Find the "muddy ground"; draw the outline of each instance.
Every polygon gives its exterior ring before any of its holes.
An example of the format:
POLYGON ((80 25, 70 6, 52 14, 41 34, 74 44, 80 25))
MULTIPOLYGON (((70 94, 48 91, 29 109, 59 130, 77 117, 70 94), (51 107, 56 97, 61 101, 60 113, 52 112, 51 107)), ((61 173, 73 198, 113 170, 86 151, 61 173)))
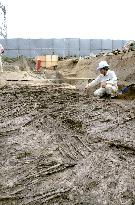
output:
POLYGON ((89 78, 93 79, 97 76, 96 67, 101 60, 106 60, 110 65, 110 69, 114 70, 118 76, 119 90, 123 86, 135 83, 135 51, 131 51, 126 53, 120 53, 117 55, 106 56, 102 55, 87 59, 69 59, 60 61, 57 70, 45 70, 40 73, 35 73, 33 60, 20 57, 16 59, 5 58, 3 65, 3 73, 0 73, 0 205, 102 205, 135 205, 135 85, 128 92, 116 99, 98 99, 93 96, 93 91, 88 98, 84 92, 84 88, 87 83, 89 78), (73 90, 73 86, 66 84, 70 82, 78 88, 73 90), (70 77, 75 79, 69 80, 70 77))
POLYGON ((41 205, 45 204, 52 205, 114 205, 135 205, 135 139, 135 99, 125 100, 117 99, 113 100, 103 99, 97 99, 93 97, 87 97, 84 93, 80 93, 79 90, 62 89, 60 85, 36 86, 14 86, 5 86, 0 89, 0 153, 0 205, 41 205))

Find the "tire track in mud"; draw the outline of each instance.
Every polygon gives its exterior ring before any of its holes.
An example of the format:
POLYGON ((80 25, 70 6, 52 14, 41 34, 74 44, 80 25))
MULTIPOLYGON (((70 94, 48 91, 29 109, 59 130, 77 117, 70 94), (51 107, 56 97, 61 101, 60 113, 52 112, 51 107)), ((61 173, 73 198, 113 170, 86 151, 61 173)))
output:
MULTIPOLYGON (((63 89, 56 87, 29 87, 25 86, 19 88, 17 87, 13 89, 8 87, 0 91, 1 97, 0 111, 1 115, 0 122, 0 145, 1 153, 0 157, 1 165, 0 190, 0 203, 8 205, 13 204, 27 204, 31 205, 36 204, 76 204, 80 202, 87 204, 90 196, 95 204, 104 204, 104 202, 97 202, 103 198, 109 202, 111 201, 104 192, 104 188, 99 187, 100 183, 102 186, 102 180, 97 178, 96 174, 92 179, 86 178, 95 166, 95 173, 101 168, 90 159, 94 158, 102 164, 106 156, 108 156, 108 161, 116 158, 117 163, 113 165, 114 167, 121 163, 120 167, 125 167, 125 160, 134 170, 133 163, 135 161, 134 154, 135 147, 134 140, 134 132, 133 128, 135 124, 135 116, 134 101, 130 102, 118 101, 98 100, 94 98, 88 98, 84 95, 80 94, 73 90, 63 89), (101 191, 98 198, 94 200, 95 194, 91 190, 95 189, 96 194, 96 188, 101 191), (84 171, 84 180, 82 181, 81 163, 82 167, 86 167, 84 171), (89 181, 91 188, 87 189, 87 181, 89 181), (133 158, 131 163, 129 157, 133 158)), ((101 176, 102 177, 107 174, 110 166, 104 165, 107 166, 101 176)), ((132 193, 133 193, 132 185, 129 185, 132 193)), ((120 193, 120 187, 118 184, 117 189, 120 193)), ((122 195, 117 196, 117 201, 122 195)), ((132 195, 129 200, 134 200, 132 195)), ((113 170, 112 175, 115 173, 113 170)))

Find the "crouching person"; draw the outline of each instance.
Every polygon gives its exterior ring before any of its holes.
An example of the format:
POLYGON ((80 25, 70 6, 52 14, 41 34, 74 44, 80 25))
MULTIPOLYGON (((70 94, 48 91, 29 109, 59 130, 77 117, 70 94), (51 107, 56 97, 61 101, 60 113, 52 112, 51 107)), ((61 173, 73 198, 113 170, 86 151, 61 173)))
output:
POLYGON ((2 63, 2 56, 1 58, 2 54, 3 52, 4 54, 4 49, 2 45, 0 43, 0 72, 3 72, 2 63))
POLYGON ((102 97, 105 96, 111 97, 111 96, 113 97, 116 92, 117 94, 118 89, 117 82, 117 77, 114 71, 110 71, 109 68, 109 66, 107 62, 105 61, 101 61, 99 64, 98 68, 97 69, 100 73, 100 74, 96 79, 89 83, 87 85, 85 88, 88 94, 92 86, 93 87, 97 85, 100 84, 100 88, 98 89, 94 92, 94 96, 102 97))

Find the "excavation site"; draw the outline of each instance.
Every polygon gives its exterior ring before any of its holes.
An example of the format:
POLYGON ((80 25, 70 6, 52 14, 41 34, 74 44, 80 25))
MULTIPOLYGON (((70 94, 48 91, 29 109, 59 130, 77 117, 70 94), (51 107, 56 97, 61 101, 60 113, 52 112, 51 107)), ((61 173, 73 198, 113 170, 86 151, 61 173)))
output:
POLYGON ((123 49, 105 53, 85 57, 59 58, 57 65, 50 68, 43 69, 38 67, 38 62, 33 59, 26 58, 21 56, 14 58, 3 57, 3 65, 0 75, 0 205, 106 205, 135 205, 135 50, 135 43, 129 43, 123 49), (102 98, 92 95, 96 88, 92 88, 88 95, 85 88, 87 84, 98 76, 96 69, 100 61, 107 61, 110 66, 109 70, 113 70, 117 74, 118 80, 118 93, 114 98, 102 97, 102 98))

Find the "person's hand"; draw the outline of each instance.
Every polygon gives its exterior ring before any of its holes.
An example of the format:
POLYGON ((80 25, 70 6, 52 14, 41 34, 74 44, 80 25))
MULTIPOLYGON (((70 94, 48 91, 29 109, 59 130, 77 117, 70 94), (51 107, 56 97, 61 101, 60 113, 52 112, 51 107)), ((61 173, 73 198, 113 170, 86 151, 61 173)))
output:
POLYGON ((85 87, 85 92, 88 97, 89 97, 90 87, 90 85, 88 83, 85 87))
POLYGON ((85 91, 86 90, 90 87, 88 83, 85 87, 85 91))
POLYGON ((106 87, 106 82, 101 82, 101 87, 104 88, 106 87))

